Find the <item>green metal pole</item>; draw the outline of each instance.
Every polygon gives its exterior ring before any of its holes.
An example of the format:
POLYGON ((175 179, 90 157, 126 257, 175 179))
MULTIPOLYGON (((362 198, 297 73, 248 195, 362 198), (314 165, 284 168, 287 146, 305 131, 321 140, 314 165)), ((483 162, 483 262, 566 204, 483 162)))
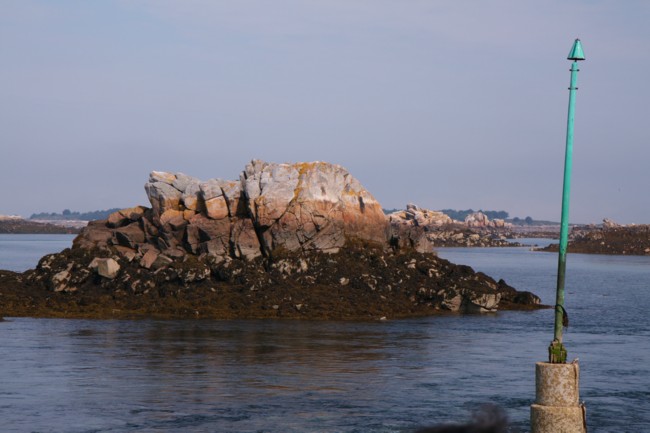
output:
POLYGON ((568 240, 569 218, 569 211, 573 142, 575 107, 575 103, 577 87, 578 65, 578 60, 585 60, 580 40, 577 38, 567 59, 572 60, 568 113, 563 187, 561 221, 560 239, 558 263, 554 332, 554 339, 549 348, 549 363, 566 363, 567 352, 562 342, 563 321, 565 312, 564 307, 566 263, 566 257, 568 240))

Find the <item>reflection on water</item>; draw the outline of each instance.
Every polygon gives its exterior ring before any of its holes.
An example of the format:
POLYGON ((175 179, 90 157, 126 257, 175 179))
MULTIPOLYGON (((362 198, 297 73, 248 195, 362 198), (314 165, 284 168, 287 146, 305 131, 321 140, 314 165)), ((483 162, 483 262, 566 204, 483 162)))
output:
MULTIPOLYGON (((515 425, 526 431, 530 404, 534 397, 534 362, 546 359, 546 348, 552 336, 553 311, 544 310, 535 312, 508 312, 484 316, 450 316, 387 322, 169 321, 105 321, 14 319, 0 324, 0 423, 2 432, 175 432, 179 431, 270 432, 402 432, 424 424, 465 420, 468 412, 489 401, 504 407, 515 425)), ((646 404, 650 395, 650 326, 644 310, 650 299, 647 288, 650 267, 647 258, 615 258, 569 255, 568 307, 572 323, 565 337, 571 356, 579 356, 582 364, 581 391, 588 408, 589 432, 644 431, 650 423, 650 409, 646 404)), ((541 294, 546 303, 553 290, 556 257, 522 248, 447 250, 439 254, 541 294)))
MULTIPOLYGON (((5 333, 14 334, 5 349, 10 357, 1 374, 11 378, 4 389, 26 398, 10 403, 9 423, 18 431, 35 426, 58 425, 62 431, 78 431, 63 428, 73 412, 80 425, 95 423, 104 430, 137 431, 141 428, 168 431, 187 428, 213 428, 220 431, 352 431, 367 424, 375 431, 396 431, 432 420, 464 419, 471 408, 507 390, 494 380, 499 376, 499 360, 509 345, 505 330, 495 330, 495 337, 489 342, 464 328, 473 321, 476 329, 499 320, 494 317, 453 317, 383 323, 272 322, 258 321, 224 322, 196 321, 157 322, 153 321, 79 321, 16 319, 3 325, 5 333), (15 378, 7 368, 24 372, 15 378), (26 364, 21 361, 26 353, 32 360, 26 364), (37 394, 25 390, 41 388, 37 394)), ((519 398, 508 395, 501 403, 526 407, 530 384, 522 383, 519 398)), ((525 366, 535 358, 530 346, 524 351, 525 366)))

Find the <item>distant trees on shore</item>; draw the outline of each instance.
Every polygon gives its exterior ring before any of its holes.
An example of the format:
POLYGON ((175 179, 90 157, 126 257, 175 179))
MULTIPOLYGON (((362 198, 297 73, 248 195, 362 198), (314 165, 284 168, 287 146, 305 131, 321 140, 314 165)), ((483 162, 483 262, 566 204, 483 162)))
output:
POLYGON ((61 213, 54 213, 56 212, 49 213, 45 212, 32 214, 29 219, 36 220, 71 220, 90 221, 107 219, 110 214, 121 209, 118 208, 112 208, 112 209, 84 212, 72 211, 68 209, 64 209, 61 213))
POLYGON ((462 210, 444 209, 440 211, 448 216, 453 219, 459 221, 464 221, 467 216, 473 213, 477 212, 481 212, 487 216, 490 220, 497 219, 501 219, 506 220, 509 216, 508 212, 501 210, 497 211, 493 210, 480 210, 476 211, 472 209, 462 210))
MULTIPOLYGON (((524 218, 516 217, 510 218, 508 212, 503 210, 480 210, 476 211, 472 209, 462 210, 444 209, 439 211, 445 214, 454 220, 463 222, 468 215, 477 212, 481 212, 487 216, 491 220, 498 219, 502 219, 509 223, 519 226, 530 225, 540 226, 541 225, 558 225, 558 222, 542 220, 534 220, 531 216, 527 216, 524 218)), ((389 214, 403 209, 383 209, 385 214, 389 214)))

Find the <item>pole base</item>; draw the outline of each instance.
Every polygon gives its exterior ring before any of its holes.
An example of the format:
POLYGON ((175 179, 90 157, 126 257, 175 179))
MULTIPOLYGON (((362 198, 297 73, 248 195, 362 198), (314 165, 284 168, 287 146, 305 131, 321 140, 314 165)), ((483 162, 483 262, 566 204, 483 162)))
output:
POLYGON ((584 406, 573 406, 569 407, 561 406, 546 406, 535 404, 531 404, 531 433, 586 433, 584 406))
POLYGON ((568 364, 557 364, 541 362, 536 363, 536 401, 531 406, 531 433, 586 433, 586 413, 584 405, 579 402, 579 364, 575 362, 568 364))
POLYGON ((549 352, 549 363, 558 364, 562 364, 566 363, 567 356, 567 352, 565 347, 561 342, 557 340, 553 340, 549 346, 548 350, 549 352))
POLYGON ((580 372, 578 363, 560 364, 556 364, 537 362, 535 368, 536 396, 535 403, 539 405, 548 406, 563 406, 568 407, 573 406, 577 407, 580 403, 579 394, 579 374, 580 372))

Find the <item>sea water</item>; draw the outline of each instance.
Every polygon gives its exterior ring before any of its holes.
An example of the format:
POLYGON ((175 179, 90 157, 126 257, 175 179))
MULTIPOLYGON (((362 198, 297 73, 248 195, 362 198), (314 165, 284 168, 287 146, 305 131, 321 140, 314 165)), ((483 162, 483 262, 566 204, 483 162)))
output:
MULTIPOLYGON (((547 360, 547 347, 553 335, 553 309, 530 312, 503 312, 488 315, 448 316, 375 322, 152 320, 128 321, 9 318, 0 324, 0 432, 407 432, 418 426, 465 421, 471 412, 488 402, 503 408, 518 431, 528 431, 529 407, 535 396, 534 362, 547 360)), ((589 432, 650 432, 650 323, 646 311, 650 301, 650 257, 606 256, 568 254, 566 307, 571 324, 563 336, 571 358, 581 359, 581 397, 586 403, 589 432)), ((441 248, 438 255, 504 280, 519 289, 536 292, 546 304, 554 304, 557 255, 518 248, 441 248)), ((33 267, 39 257, 33 257, 16 267, 33 267)), ((0 257, 5 257, 7 245, 0 237, 0 257)))
POLYGON ((62 251, 62 250, 71 246, 73 238, 77 235, 61 234, 0 234, 0 269, 21 272, 36 266, 39 260, 43 255, 62 251))

